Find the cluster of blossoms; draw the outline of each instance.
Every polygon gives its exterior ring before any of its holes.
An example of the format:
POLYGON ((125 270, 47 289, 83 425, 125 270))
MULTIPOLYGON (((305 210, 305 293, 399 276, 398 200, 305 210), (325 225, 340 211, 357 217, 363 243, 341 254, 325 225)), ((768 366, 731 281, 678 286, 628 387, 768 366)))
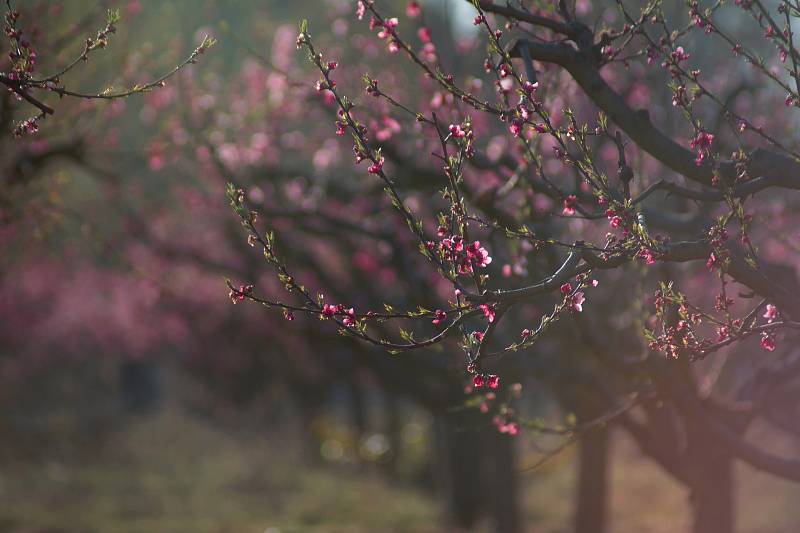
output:
POLYGON ((713 249, 708 258, 706 264, 707 268, 710 270, 721 268, 724 263, 728 259, 730 254, 728 250, 722 247, 729 237, 727 232, 724 227, 714 225, 709 231, 709 242, 713 249))
POLYGON ((642 245, 637 252, 636 256, 644 261, 646 265, 650 265, 655 264, 658 255, 658 251, 644 245, 642 245))
MULTIPOLYGON (((775 339, 773 334, 769 332, 763 332, 761 336, 760 343, 761 347, 767 351, 774 351, 776 347, 775 339)), ((772 304, 767 304, 763 318, 767 319, 767 323, 772 324, 778 317, 778 309, 772 304)))
POLYGON ((19 138, 26 134, 33 134, 37 133, 39 129, 38 122, 39 117, 38 116, 34 117, 31 117, 16 124, 13 133, 14 137, 19 138))
POLYGON ((348 308, 341 304, 334 305, 324 304, 321 315, 324 319, 330 319, 336 316, 342 317, 342 322, 345 326, 350 327, 356 324, 355 308, 348 308))
POLYGON ((696 0, 693 0, 690 6, 690 15, 694 23, 697 28, 703 29, 706 34, 710 34, 714 31, 714 27, 711 22, 703 14, 700 9, 699 4, 696 0))
POLYGON ((466 158, 472 158, 474 155, 474 144, 475 138, 471 123, 468 121, 460 124, 451 124, 448 129, 450 135, 453 139, 462 140, 458 142, 463 143, 464 154, 466 158))
POLYGON ((490 323, 494 322, 496 314, 494 307, 490 305, 486 304, 480 304, 479 309, 483 312, 484 316, 488 321, 490 323))
POLYGON ((241 301, 246 300, 244 299, 252 294, 254 289, 254 285, 241 285, 238 289, 232 288, 231 289, 228 295, 231 301, 235 304, 241 301))
POLYGON ((573 194, 569 194, 563 201, 563 206, 562 215, 569 216, 573 216, 576 212, 575 208, 578 202, 577 196, 573 194))
MULTIPOLYGON (((573 292, 573 286, 569 283, 565 283, 560 287, 560 291, 564 296, 564 303, 575 312, 583 312, 582 304, 585 302, 585 294, 581 291, 577 291, 573 292)), ((592 283, 596 285, 596 280, 592 283)))
POLYGON ((22 32, 17 27, 17 21, 19 17, 19 12, 14 10, 9 10, 5 16, 5 22, 4 31, 10 42, 9 60, 11 64, 11 69, 7 76, 13 80, 25 80, 30 78, 37 64, 37 55, 35 51, 31 46, 30 42, 22 37, 22 32))
POLYGON ((487 375, 487 374, 476 373, 473 377, 472 384, 475 389, 479 389, 485 386, 489 388, 494 390, 498 389, 500 384, 500 380, 499 376, 492 374, 487 375))
POLYGON ((519 424, 515 421, 508 421, 506 418, 499 415, 496 415, 493 419, 492 423, 497 429, 500 433, 507 434, 510 436, 515 436, 519 434, 520 430, 519 424))
POLYGON ((606 209, 605 214, 611 227, 615 229, 622 228, 623 233, 623 237, 627 237, 630 233, 630 228, 633 222, 633 217, 627 210, 614 208, 613 206, 606 209))
MULTIPOLYGON (((714 344, 710 339, 699 339, 694 328, 702 322, 701 314, 689 312, 683 305, 679 311, 680 318, 674 326, 665 326, 662 333, 648 344, 650 349, 663 352, 670 358, 677 359, 684 353, 692 359, 700 356, 714 344)), ((665 300, 658 291, 656 299, 656 309, 663 309, 665 300)))
MULTIPOLYGON (((371 17, 369 23, 370 31, 379 28, 377 35, 379 39, 388 41, 388 48, 390 53, 395 53, 401 48, 395 36, 395 30, 399 23, 398 18, 391 18, 380 21, 374 17, 371 17)), ((359 20, 363 19, 367 10, 367 6, 371 4, 371 0, 359 0, 356 4, 356 15, 359 20)), ((410 11, 418 14, 419 7, 417 4, 416 9, 413 6, 410 11)))
MULTIPOLYGON (((736 338, 742 338, 754 332, 752 324, 739 318, 731 320, 726 324, 719 324, 716 329, 717 337, 715 341, 699 337, 695 329, 703 320, 703 314, 692 310, 684 303, 680 303, 677 309, 678 321, 673 325, 665 326, 659 336, 651 338, 649 345, 650 349, 663 352, 670 357, 677 359, 680 355, 686 355, 693 359, 701 357, 736 338)), ((660 290, 656 292, 654 303, 658 317, 664 317, 667 302, 675 303, 682 300, 682 297, 673 295, 671 289, 666 292, 660 290)), ((761 331, 760 346, 767 351, 774 351, 776 347, 774 334, 770 331, 761 331)), ((734 300, 721 294, 716 297, 715 310, 727 313, 734 300)), ((772 304, 767 304, 762 317, 767 320, 767 325, 773 323, 778 317, 778 309, 772 304)))
MULTIPOLYGON (((439 244, 438 249, 444 260, 448 261, 456 265, 459 274, 469 274, 473 272, 475 267, 485 268, 493 261, 487 250, 481 246, 480 241, 475 241, 465 246, 463 237, 459 235, 451 235, 453 236, 443 238, 439 244)), ((438 235, 442 237, 447 234, 447 229, 441 226, 438 231, 438 235)), ((436 243, 429 241, 427 244, 428 249, 432 251, 437 248, 436 243)))
MULTIPOLYGON (((531 124, 534 110, 540 110, 542 103, 535 99, 535 94, 538 87, 538 82, 525 81, 523 84, 523 96, 521 96, 520 101, 515 107, 510 114, 502 114, 500 118, 509 122, 509 131, 515 137, 519 137, 523 132, 523 128, 526 123, 531 124), (529 108, 529 103, 534 109, 529 108)), ((498 68, 498 74, 500 78, 498 81, 498 90, 502 93, 507 93, 512 85, 505 83, 511 81, 508 77, 512 72, 507 64, 503 63, 498 68)), ((543 124, 533 124, 534 130, 539 133, 543 133, 547 132, 547 127, 543 124)))
MULTIPOLYGON (((679 46, 669 54, 669 60, 663 62, 661 66, 665 68, 673 69, 672 65, 677 65, 689 59, 690 58, 690 54, 684 50, 683 46, 679 46)), ((672 72, 674 76, 678 72, 673 72, 672 72)))
POLYGON ((702 165, 706 158, 710 156, 710 152, 714 138, 714 135, 701 130, 697 134, 689 143, 691 148, 697 150, 697 155, 695 162, 698 166, 702 165))

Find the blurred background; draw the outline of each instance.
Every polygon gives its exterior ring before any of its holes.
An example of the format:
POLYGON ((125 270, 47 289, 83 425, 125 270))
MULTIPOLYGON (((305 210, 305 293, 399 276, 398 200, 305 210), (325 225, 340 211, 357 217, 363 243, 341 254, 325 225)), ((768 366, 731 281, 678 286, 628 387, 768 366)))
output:
MULTIPOLYGON (((361 75, 367 72, 398 92, 413 109, 440 109, 443 117, 455 116, 451 102, 399 56, 390 59, 347 0, 295 2, 243 0, 17 1, 16 5, 46 74, 78 54, 83 39, 103 26, 106 8, 118 8, 123 18, 108 45, 63 81, 86 92, 147 82, 172 69, 208 34, 219 40, 216 46, 157 91, 110 103, 51 99, 58 112, 34 136, 13 140, 9 124, 32 113, 4 92, 0 106, 0 532, 82 532, 501 531, 574 532, 583 465, 598 464, 599 502, 583 494, 586 515, 613 532, 672 533, 690 528, 690 493, 613 423, 588 433, 577 448, 562 436, 523 431, 516 439, 501 435, 464 400, 465 378, 456 346, 396 357, 342 337, 326 324, 302 318, 292 322, 252 304, 231 305, 224 279, 253 284, 265 293, 279 290, 226 203, 224 183, 235 181, 278 233, 282 251, 304 282, 330 300, 378 310, 384 301, 401 308, 446 301, 448 289, 406 249, 414 246, 377 186, 352 166, 349 144, 334 136, 334 110, 312 89, 317 76, 294 46, 301 17, 327 57, 340 61, 337 82, 355 101, 365 100, 361 75)), ((509 369, 509 383, 517 383, 516 408, 530 419, 557 426, 594 415, 577 385, 555 369, 581 357, 583 349, 568 324, 559 324, 526 361, 509 369)), ((481 82, 485 44, 473 32, 471 7, 464 1, 422 2, 437 49, 413 41, 425 53, 434 54, 477 93, 491 94, 491 81, 481 82)), ((739 532, 800 531, 800 487, 737 465, 732 489, 739 532)), ((419 156, 414 123, 368 101, 364 118, 408 187, 408 199, 420 213, 436 207, 435 161, 419 156)), ((624 93, 656 116, 669 106, 669 91, 643 75, 624 93)), ((536 265, 525 265, 525 250, 497 251, 494 267, 513 266, 515 276, 537 278, 536 265)), ((583 16, 621 26, 615 9, 582 3, 583 16)), ((484 150, 497 161, 509 148, 510 138, 486 133, 484 150)), ((634 309, 615 316, 613 337, 641 324, 634 309)), ((403 0, 380 2, 416 37, 403 0)), ((579 90, 569 86, 557 97, 581 109, 579 90)), ((758 93, 746 103, 752 108, 779 95, 758 93)), ((621 295, 609 291, 597 301, 608 306, 621 295)), ((783 447, 781 436, 766 431, 761 437, 783 447)), ((542 312, 531 308, 519 323, 538 319, 542 312)), ((477 183, 477 194, 493 183, 489 177, 477 183)), ((554 209, 543 199, 542 212, 554 209)))

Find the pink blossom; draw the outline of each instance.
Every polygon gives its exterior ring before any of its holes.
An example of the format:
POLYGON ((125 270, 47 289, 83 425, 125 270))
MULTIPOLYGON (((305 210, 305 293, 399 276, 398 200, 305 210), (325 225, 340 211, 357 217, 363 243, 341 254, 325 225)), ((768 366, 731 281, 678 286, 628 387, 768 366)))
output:
POLYGON ((777 317, 777 307, 772 304, 767 304, 765 313, 762 316, 767 319, 768 323, 772 323, 777 317))
POLYGON ((476 374, 473 378, 473 384, 474 388, 481 388, 485 385, 485 380, 484 376, 480 374, 476 374))
POLYGON ((489 323, 491 323, 494 321, 496 313, 492 306, 486 304, 482 304, 478 307, 483 311, 484 316, 487 318, 489 323))
POLYGON ((433 325, 438 325, 442 323, 442 322, 446 320, 446 314, 443 310, 439 309, 438 308, 435 312, 435 317, 432 321, 433 325))
POLYGON ((419 3, 416 1, 412 0, 408 2, 406 9, 406 15, 410 18, 414 18, 418 17, 421 13, 421 9, 419 3))
POLYGON ((538 81, 533 83, 531 83, 531 82, 527 80, 523 82, 523 91, 530 97, 538 88, 538 81))
POLYGON ((577 291, 571 298, 571 305, 574 310, 578 312, 582 312, 582 305, 585 300, 584 293, 581 291, 577 291))
POLYGON ((372 174, 379 174, 382 172, 382 168, 384 163, 384 158, 381 157, 378 161, 374 163, 368 168, 368 172, 372 174))
POLYGON ((356 7, 356 15, 358 19, 358 20, 362 20, 365 14, 366 10, 366 6, 363 0, 358 0, 356 7))
POLYGON ((426 27, 420 27, 418 30, 417 34, 420 39, 423 43, 427 43, 431 42, 431 35, 430 30, 426 27))
POLYGON ((449 131, 451 135, 455 138, 462 138, 466 136, 466 132, 462 129, 461 125, 457 125, 451 124, 449 127, 449 131))
POLYGON ((577 195, 571 194, 564 199, 563 203, 563 207, 562 214, 566 216, 571 216, 575 214, 575 207, 577 203, 577 195))
POLYGON ((355 319, 355 313, 354 308, 350 308, 345 311, 346 315, 343 320, 343 324, 348 327, 350 327, 356 324, 355 319))
POLYGON ((684 61, 689 59, 690 55, 688 52, 687 53, 681 45, 675 49, 675 51, 671 53, 670 57, 677 63, 684 61))
POLYGON ((761 337, 760 344, 763 349, 770 352, 774 351, 776 347, 775 340, 773 336, 770 333, 764 332, 761 337))
POLYGON ((492 259, 485 248, 481 247, 479 241, 475 241, 466 247, 467 258, 473 263, 482 268, 484 268, 492 262, 492 259))
POLYGON ((490 389, 499 389, 500 379, 498 375, 489 375, 487 379, 487 384, 490 389))
POLYGON ((564 283, 560 288, 560 292, 565 295, 570 293, 572 291, 572 287, 570 283, 564 283))

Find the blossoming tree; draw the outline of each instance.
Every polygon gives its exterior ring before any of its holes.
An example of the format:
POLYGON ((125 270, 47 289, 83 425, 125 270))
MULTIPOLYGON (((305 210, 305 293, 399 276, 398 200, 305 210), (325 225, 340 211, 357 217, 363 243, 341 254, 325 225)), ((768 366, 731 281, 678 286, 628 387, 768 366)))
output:
MULTIPOLYGON (((340 84, 346 66, 323 51, 304 22, 296 41, 320 75, 314 88, 333 111, 331 134, 349 140, 355 160, 354 186, 370 187, 377 181, 409 234, 403 245, 419 254, 407 274, 423 269, 438 276, 439 305, 398 311, 390 301, 380 310, 326 300, 324 287, 310 286, 283 257, 280 233, 263 227, 244 190, 230 184, 227 195, 248 235, 249 244, 258 248, 288 296, 264 294, 251 284, 229 285, 233 302, 248 300, 280 310, 288 321, 302 315, 398 355, 453 341, 459 346, 466 391, 502 434, 548 430, 516 412, 508 394, 524 364, 509 362, 544 349, 548 332, 572 328, 584 345, 581 356, 561 352, 540 374, 578 382, 584 408, 578 424, 567 424, 565 432, 571 439, 613 419, 625 427, 647 453, 692 491, 695 531, 732 531, 733 519, 730 484, 733 459, 784 478, 800 480, 800 461, 776 454, 746 438, 756 418, 777 422, 796 396, 792 381, 800 365, 790 339, 799 312, 792 237, 775 228, 790 220, 798 166, 789 114, 800 101, 792 23, 799 8, 786 0, 773 8, 755 0, 733 5, 688 3, 684 9, 654 1, 635 8, 620 0, 606 8, 560 1, 554 10, 476 1, 473 23, 486 47, 483 76, 460 79, 450 73, 417 2, 407 4, 406 19, 414 31, 372 2, 357 2, 356 18, 366 20, 394 64, 408 61, 432 96, 430 102, 392 82, 364 73, 365 96, 356 101, 340 84), (416 200, 414 177, 439 190, 438 197, 423 205, 416 200), (761 101, 788 112, 767 117, 755 109, 761 101), (741 38, 742 26, 755 27, 764 39, 741 38), (751 338, 759 339, 761 353, 752 351, 751 338), (399 131, 406 132, 397 143, 388 140, 399 131), (595 302, 602 315, 592 316, 595 302)), ((575 348, 573 339, 562 338, 560 346, 575 348)))

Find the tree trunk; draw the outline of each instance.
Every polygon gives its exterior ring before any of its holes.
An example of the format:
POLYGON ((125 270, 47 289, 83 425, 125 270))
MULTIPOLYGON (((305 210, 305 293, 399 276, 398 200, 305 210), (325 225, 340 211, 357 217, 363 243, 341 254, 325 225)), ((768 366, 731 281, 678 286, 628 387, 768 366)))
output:
POLYGON ((481 465, 482 461, 479 435, 472 431, 464 431, 463 423, 467 417, 444 414, 436 414, 434 420, 437 447, 435 455, 434 474, 445 500, 449 517, 455 525, 470 531, 475 525, 483 510, 481 465))
POLYGON ((692 533, 734 533, 733 478, 733 459, 717 446, 713 439, 709 437, 706 429, 690 422, 687 426, 688 450, 691 477, 689 481, 690 489, 690 499, 693 522, 692 533))
POLYGON ((576 504, 574 519, 575 533, 606 533, 607 525, 609 446, 609 429, 604 427, 591 430, 582 437, 578 444, 579 456, 576 504))
POLYGON ((733 502, 732 488, 733 482, 731 458, 723 453, 713 453, 706 454, 706 460, 703 466, 695 465, 695 471, 698 475, 693 479, 690 498, 693 516, 693 533, 733 533, 734 529, 733 502))
POLYGON ((484 496, 492 502, 493 523, 495 530, 499 533, 515 533, 521 530, 518 501, 518 488, 514 445, 515 446, 516 439, 500 433, 493 428, 483 430, 488 432, 483 441, 488 447, 482 455, 491 458, 491 482, 484 486, 491 489, 491 493, 484 496))

